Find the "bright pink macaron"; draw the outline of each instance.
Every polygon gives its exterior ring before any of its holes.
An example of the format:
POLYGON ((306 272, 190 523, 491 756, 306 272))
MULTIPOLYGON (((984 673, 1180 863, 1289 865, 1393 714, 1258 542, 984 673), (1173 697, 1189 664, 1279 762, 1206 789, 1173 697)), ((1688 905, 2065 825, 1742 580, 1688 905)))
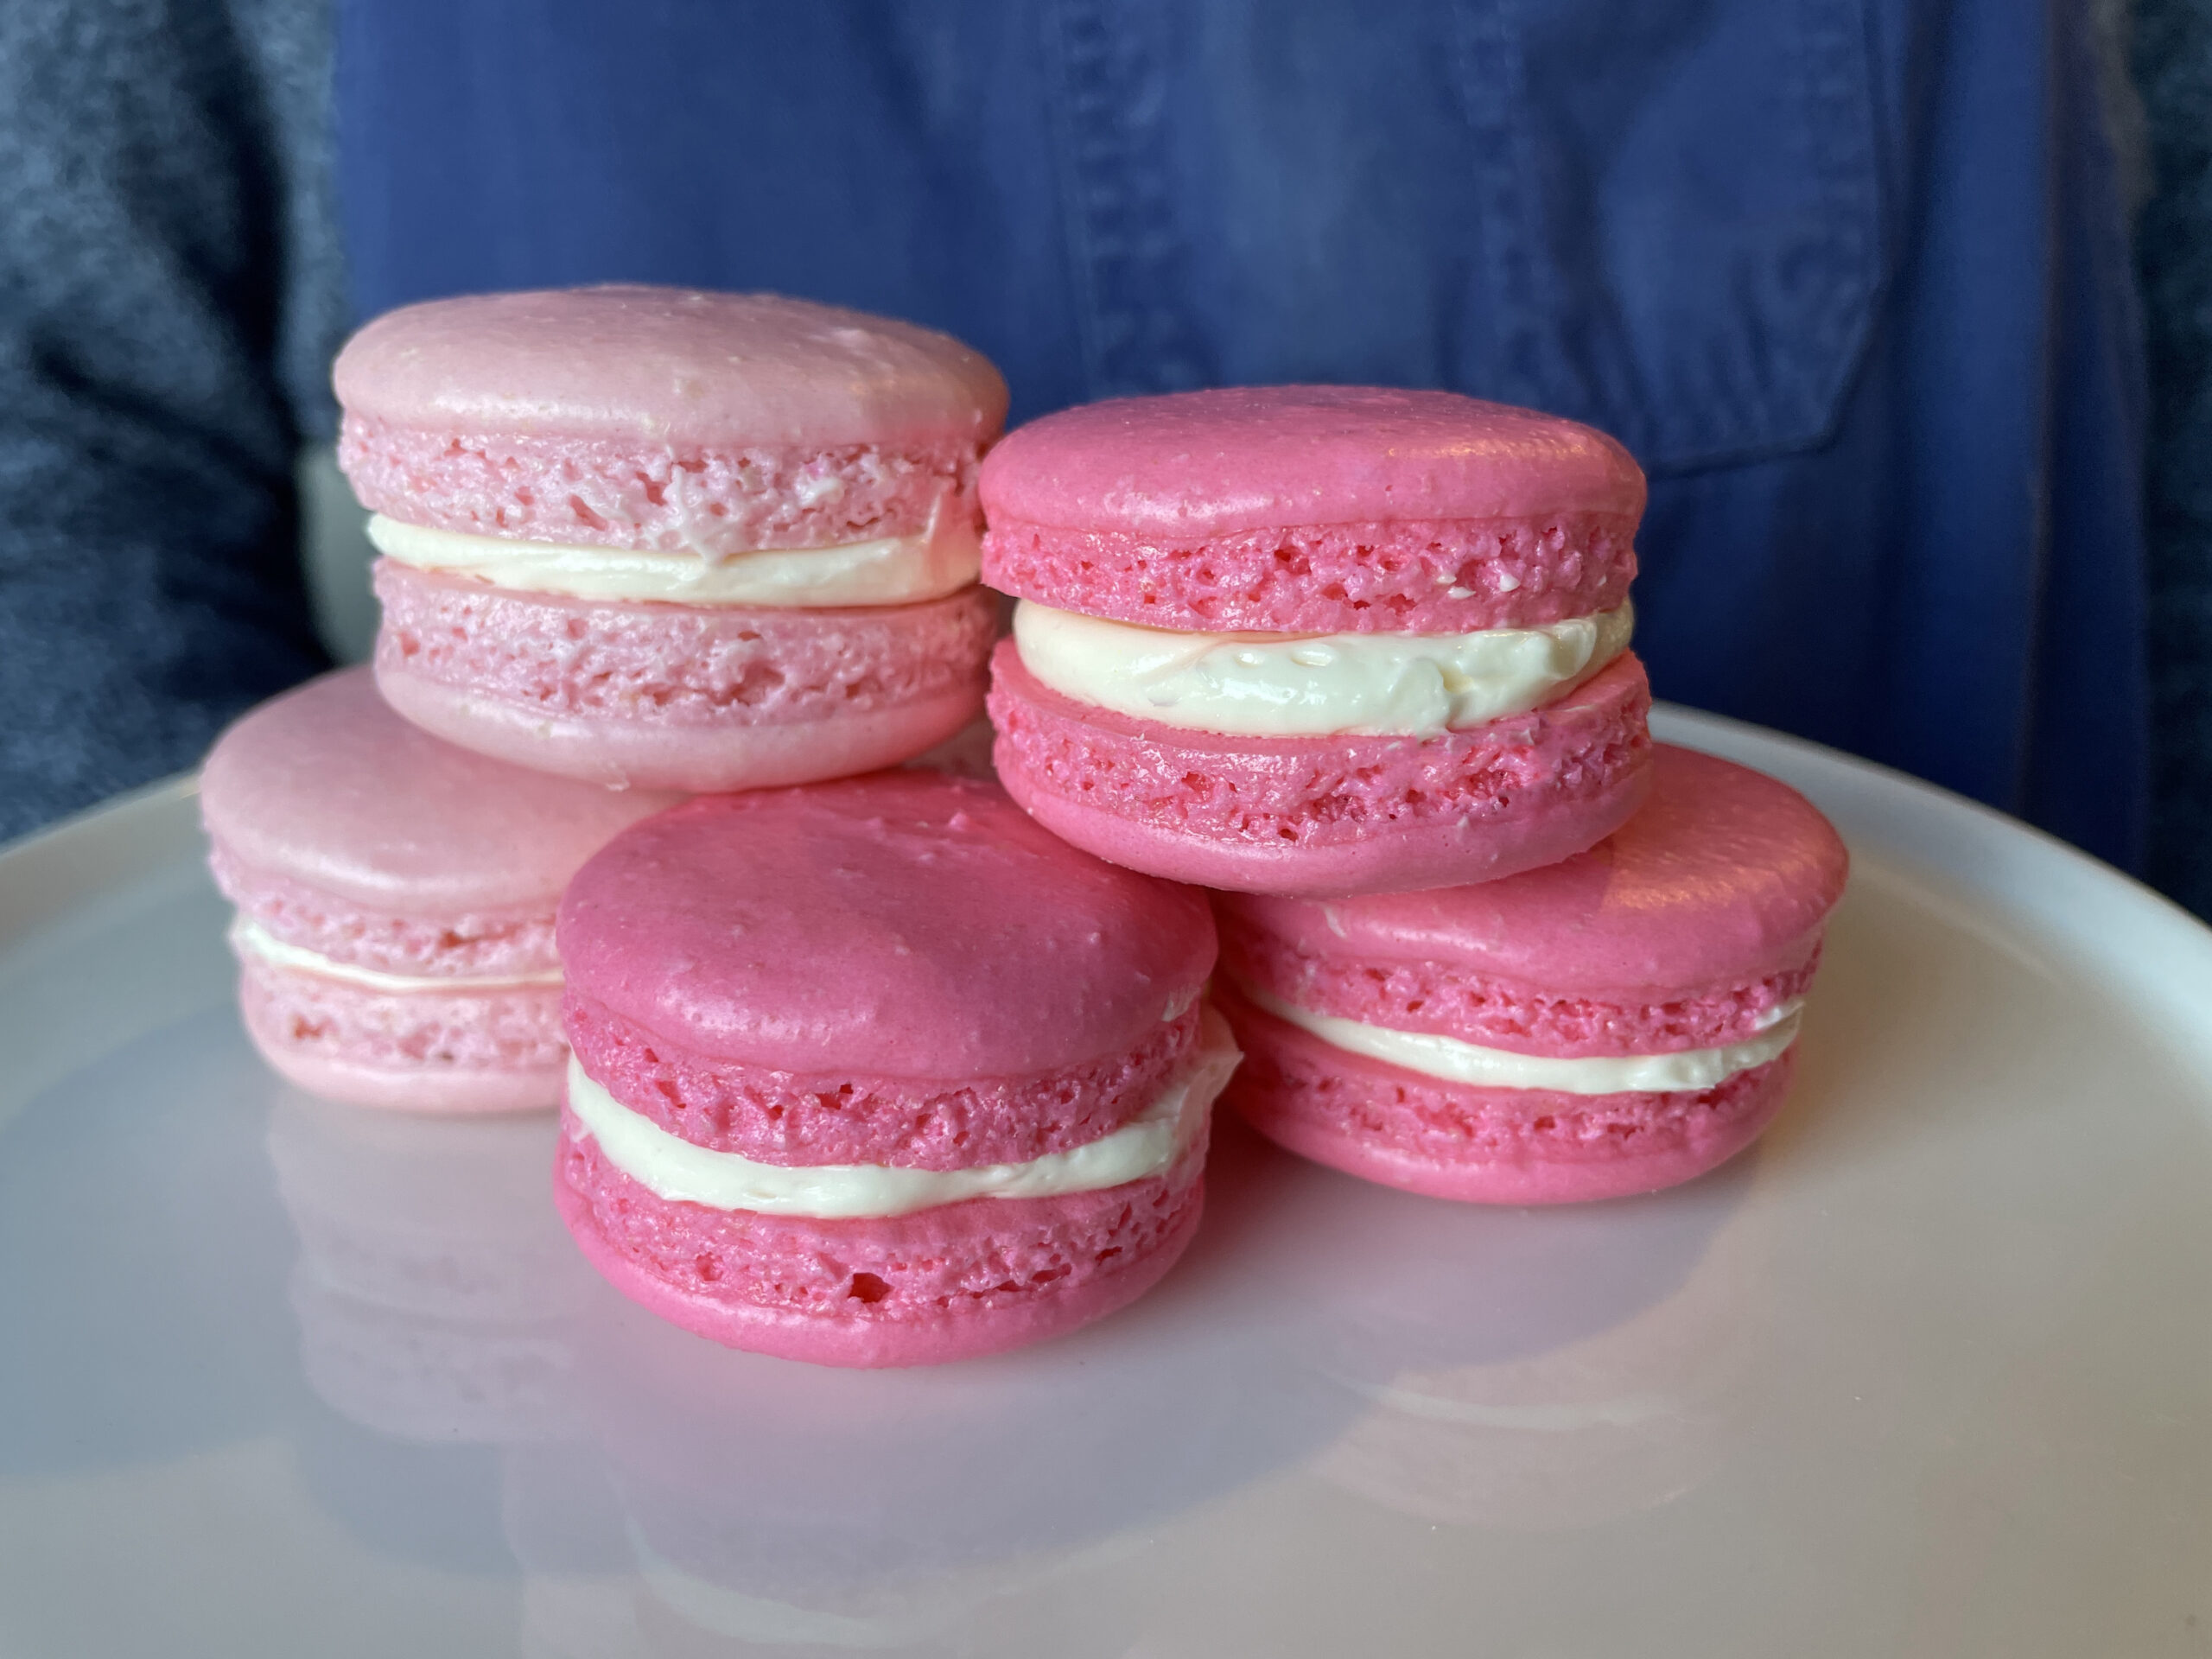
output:
POLYGON ((699 799, 626 830, 578 873, 560 912, 570 1069, 556 1195, 578 1243, 619 1290, 677 1324, 732 1346, 842 1366, 910 1365, 990 1352, 1059 1333, 1121 1307, 1157 1281, 1185 1248, 1199 1216, 1209 1108, 1236 1058, 1224 1027, 1198 1000, 1215 957, 1215 932, 1202 895, 1096 861, 1046 833, 991 784, 916 770, 803 789, 699 799))
POLYGON ((231 942, 241 964, 241 1000, 248 1034, 275 1070, 311 1092, 359 1104, 427 1112, 470 1112, 550 1108, 557 1102, 566 1052, 559 1027, 560 967, 553 928, 561 891, 579 866, 620 830, 679 798, 651 791, 614 791, 493 761, 434 739, 391 713, 364 667, 331 674, 262 705, 233 725, 216 743, 201 772, 200 801, 217 885, 238 909, 231 942))
POLYGON ((1254 1126, 1294 1152, 1370 1179, 1436 1197, 1519 1205, 1559 1203, 1658 1190, 1711 1169, 1751 1143, 1782 1104, 1827 917, 1843 893, 1847 852, 1826 818, 1792 789, 1760 773, 1685 749, 1659 747, 1650 804, 1606 842, 1554 866, 1488 884, 1328 903, 1222 894, 1223 1007, 1248 1056, 1230 1096, 1254 1126))
POLYGON ((1006 388, 988 360, 948 337, 905 323, 779 296, 622 286, 442 299, 385 314, 353 337, 334 370, 344 415, 339 458, 372 519, 384 617, 375 658, 380 687, 400 713, 447 740, 524 766, 606 783, 714 791, 810 781, 899 762, 950 735, 979 711, 996 612, 977 583, 976 464, 1004 421, 1006 388))
POLYGON ((992 702, 1000 775, 1025 809, 1079 847, 1134 868, 1217 888, 1307 896, 1414 890, 1500 878, 1587 849, 1629 817, 1647 785, 1649 686, 1629 644, 1635 535, 1646 494, 1642 473, 1618 443, 1578 423, 1442 391, 1275 386, 1112 401, 1049 416, 1010 435, 983 463, 984 580, 1020 599, 1012 639, 994 657, 992 702))

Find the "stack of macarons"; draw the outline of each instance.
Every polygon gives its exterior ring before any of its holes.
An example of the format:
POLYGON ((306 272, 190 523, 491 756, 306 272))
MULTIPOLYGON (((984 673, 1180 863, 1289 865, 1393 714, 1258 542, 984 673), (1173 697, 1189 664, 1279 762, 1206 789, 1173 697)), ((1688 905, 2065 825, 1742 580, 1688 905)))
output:
POLYGON ((302 1087, 356 1103, 433 1113, 548 1108, 559 1100, 565 1069, 553 912, 570 876, 618 830, 695 792, 841 776, 906 760, 956 734, 980 711, 996 603, 979 585, 976 472, 1005 414, 1005 386, 988 361, 952 340, 907 324, 783 298, 623 287, 437 301, 385 315, 357 334, 335 364, 345 466, 385 553, 374 576, 385 607, 373 669, 343 671, 262 707, 223 735, 205 767, 201 797, 219 881, 240 910, 234 933, 248 1032, 275 1067, 302 1087))
POLYGON ((278 1071, 308 1090, 359 1104, 431 1113, 565 1106, 556 1177, 560 1210, 594 1262, 636 1299, 722 1341, 842 1364, 908 1363, 997 1350, 1088 1322, 1140 1294, 1174 1262, 1198 1221, 1209 1111, 1236 1058, 1221 1020, 1199 1001, 1216 950, 1204 896, 1096 860, 1052 836, 970 771, 999 601, 978 584, 977 467, 1006 410, 996 371, 957 342, 908 325, 780 298, 619 288, 433 302, 378 318, 338 360, 342 463, 372 518, 383 619, 373 668, 341 671, 254 711, 219 741, 202 779, 218 880, 240 910, 233 934, 249 1034, 278 1071))
POLYGON ((1628 645, 1643 474, 1618 443, 1576 423, 1439 391, 1277 386, 1111 401, 1052 416, 1014 431, 983 463, 984 579, 1019 598, 1012 638, 997 646, 990 703, 1001 778, 1037 820, 1103 859, 1216 889, 1225 969, 1219 999, 1247 1058, 1230 1096, 1260 1130, 1300 1154, 1366 1178, 1434 1196, 1524 1205, 1618 1196, 1684 1181, 1745 1147, 1780 1105, 1824 920, 1840 894, 1847 861, 1831 827, 1786 785, 1719 760, 1652 746, 1644 673, 1628 645))
POLYGON ((1747 1143, 1781 1100, 1802 997, 1845 866, 1832 830, 1781 785, 1651 744, 1629 600, 1643 478, 1618 443, 1574 423, 1442 392, 1288 386, 1121 400, 1046 416, 998 443, 1006 387, 976 353, 922 328, 776 296, 609 288, 430 302, 372 321, 340 354, 341 461, 372 518, 384 615, 372 670, 337 675, 254 713, 218 744, 203 785, 219 880, 238 904, 248 1029, 287 1077, 342 1099, 433 1111, 563 1104, 555 1195, 570 1231, 606 1279, 673 1322, 730 1344, 835 1364, 908 1364, 985 1353, 1072 1329, 1137 1296, 1172 1265, 1198 1223, 1210 1105, 1224 1090, 1265 1134, 1321 1161, 1418 1192, 1513 1204, 1608 1196, 1683 1180, 1747 1143), (998 783, 953 759, 988 689, 998 783))

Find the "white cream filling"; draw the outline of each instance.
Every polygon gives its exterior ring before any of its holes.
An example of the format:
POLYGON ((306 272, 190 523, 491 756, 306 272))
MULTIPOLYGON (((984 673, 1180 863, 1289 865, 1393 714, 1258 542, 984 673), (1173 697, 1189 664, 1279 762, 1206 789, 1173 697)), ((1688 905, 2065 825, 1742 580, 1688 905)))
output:
POLYGON ((1234 735, 1288 737, 1353 734, 1431 736, 1537 709, 1591 677, 1626 649, 1634 626, 1631 606, 1532 628, 1491 630, 1456 635, 1375 633, 1312 635, 1161 630, 1054 609, 1024 600, 1016 607, 1014 631, 1022 663, 1041 683, 1072 699, 1151 722, 1234 735))
POLYGON ((607 601, 671 602, 695 606, 753 606, 799 608, 916 603, 949 594, 974 582, 979 575, 981 549, 970 524, 935 523, 925 534, 870 540, 813 549, 759 550, 710 559, 696 552, 635 550, 486 537, 419 526, 375 515, 366 527, 372 543, 387 557, 426 571, 472 577, 505 589, 607 601))
POLYGON ((1640 1055, 1570 1058, 1530 1055, 1487 1047, 1439 1034, 1402 1032, 1299 1007, 1258 987, 1240 983, 1239 989, 1258 1007, 1335 1047, 1452 1083, 1483 1087, 1548 1090, 1576 1095, 1703 1090, 1779 1057, 1796 1038, 1802 1020, 1802 999, 1779 1005, 1758 1034, 1749 1041, 1721 1047, 1640 1055))
POLYGON ((1224 1021, 1208 1010, 1193 1065, 1138 1118, 1096 1141, 1021 1162, 941 1171, 868 1165, 784 1166, 757 1162, 737 1154, 704 1148, 672 1135, 619 1103, 570 1057, 567 1100, 571 1113, 614 1166, 664 1200, 699 1204, 713 1209, 818 1219, 881 1218, 980 1197, 1009 1199, 1048 1198, 1100 1190, 1158 1175, 1172 1166, 1204 1127, 1211 1105, 1240 1058, 1224 1021))
POLYGON ((243 914, 234 920, 228 935, 232 949, 241 956, 251 956, 276 967, 302 971, 384 992, 469 991, 561 986, 563 976, 559 969, 524 975, 419 976, 394 974, 338 961, 279 939, 243 914))

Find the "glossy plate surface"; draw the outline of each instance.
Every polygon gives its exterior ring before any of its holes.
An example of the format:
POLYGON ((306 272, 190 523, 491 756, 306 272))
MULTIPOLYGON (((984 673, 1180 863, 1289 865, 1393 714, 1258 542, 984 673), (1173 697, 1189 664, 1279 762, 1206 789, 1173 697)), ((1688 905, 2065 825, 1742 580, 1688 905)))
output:
POLYGON ((1573 1211, 1480 1211, 1395 1194, 1299 1164, 1224 1126, 1201 1240, 1161 1288, 1123 1316, 1029 1353, 930 1372, 843 1375, 726 1352, 659 1325, 599 1285, 554 1224, 547 1186, 552 1122, 415 1122, 318 1103, 271 1078, 245 1044, 188 785, 168 785, 0 856, 0 1654, 48 1656, 685 1656, 753 1652, 1287 1659, 1306 1655, 2060 1656, 2212 1653, 2212 934, 2138 887, 2019 826, 1889 773, 1731 723, 1669 712, 1662 733, 1787 778, 1838 821, 1858 861, 1809 1014, 1796 1097, 1756 1152, 1684 1190, 1573 1211))

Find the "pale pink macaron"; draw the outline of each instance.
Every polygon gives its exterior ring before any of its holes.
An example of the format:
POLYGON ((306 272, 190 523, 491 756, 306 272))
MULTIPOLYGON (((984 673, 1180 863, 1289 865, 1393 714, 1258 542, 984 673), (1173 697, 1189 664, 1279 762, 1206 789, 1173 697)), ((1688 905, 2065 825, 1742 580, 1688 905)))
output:
POLYGON ((384 616, 375 658, 379 686, 402 715, 448 740, 518 764, 583 779, 700 791, 809 782, 899 762, 949 736, 979 711, 995 612, 977 583, 976 463, 1003 423, 1007 390, 989 362, 949 337, 905 323, 780 296, 619 286, 456 298, 410 306, 373 320, 348 342, 334 371, 344 416, 339 459, 372 518, 384 616))
POLYGON ((475 1112, 550 1108, 557 1101, 566 1052, 558 1022, 560 971, 553 927, 560 893, 576 868, 621 828, 679 799, 668 792, 608 790, 493 761, 436 740, 392 714, 362 667, 328 675, 255 709, 220 737, 203 767, 200 795, 217 884, 238 910, 231 940, 241 964, 241 1001, 248 1035, 275 1070, 311 1092, 353 1103, 424 1112, 475 1112))
POLYGON ((1780 1107, 1795 1064, 1796 1035, 1827 916, 1844 890, 1848 856, 1831 825, 1802 796, 1772 779, 1710 756, 1661 747, 1649 804, 1605 842, 1548 868, 1476 887, 1322 902, 1225 894, 1216 899, 1223 939, 1222 1006, 1248 1056, 1230 1096, 1253 1125, 1294 1152, 1370 1179, 1437 1197, 1516 1205, 1559 1203, 1654 1191, 1700 1175, 1751 1144, 1780 1107))
POLYGON ((803 789, 702 798, 626 830, 578 873, 560 912, 566 1029, 574 1050, 555 1192, 577 1242, 616 1288, 677 1325, 732 1346, 841 1366, 912 1365, 990 1352, 1058 1334, 1119 1308, 1158 1281, 1185 1248, 1199 1217, 1209 1109, 1236 1058, 1224 1026, 1198 1000, 1216 950, 1204 897, 1093 860, 1035 826, 995 785, 914 770, 803 789))
POLYGON ((1624 822, 1643 796, 1649 761, 1648 683, 1629 644, 1635 535, 1646 493, 1641 471, 1618 443, 1578 423, 1440 391, 1274 386, 1119 400, 1065 411, 1019 429, 993 451, 982 469, 985 581, 1020 598, 1013 639, 997 647, 991 702, 1001 778, 1028 811, 1078 846, 1131 868, 1217 888, 1309 896, 1414 890, 1497 878, 1583 850, 1624 822))

